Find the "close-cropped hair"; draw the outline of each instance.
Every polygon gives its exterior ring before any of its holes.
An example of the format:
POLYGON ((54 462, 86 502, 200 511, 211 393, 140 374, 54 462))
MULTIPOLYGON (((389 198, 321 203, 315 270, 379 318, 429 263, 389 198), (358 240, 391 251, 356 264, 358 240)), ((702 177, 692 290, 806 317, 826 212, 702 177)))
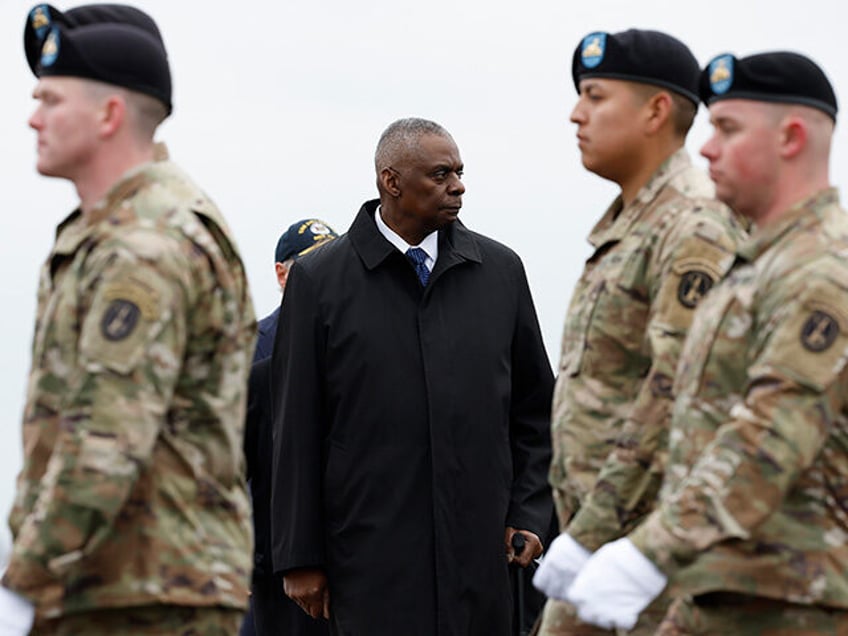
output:
POLYGON ((130 124, 141 139, 153 139, 156 129, 168 115, 167 107, 159 100, 149 95, 117 86, 93 80, 86 80, 87 90, 93 99, 105 99, 109 96, 115 94, 121 95, 126 103, 130 124))
POLYGON ((648 84, 643 84, 633 83, 634 90, 640 100, 646 101, 659 92, 664 91, 670 96, 672 103, 672 107, 670 117, 675 135, 682 138, 685 138, 692 126, 697 112, 697 105, 687 98, 682 95, 670 90, 661 87, 648 84))
POLYGON ((417 148, 420 138, 426 135, 434 135, 451 138, 450 134, 440 125, 432 121, 419 118, 404 118, 396 121, 389 125, 382 134, 378 142, 375 154, 375 166, 377 173, 386 168, 402 162, 407 156, 417 148))

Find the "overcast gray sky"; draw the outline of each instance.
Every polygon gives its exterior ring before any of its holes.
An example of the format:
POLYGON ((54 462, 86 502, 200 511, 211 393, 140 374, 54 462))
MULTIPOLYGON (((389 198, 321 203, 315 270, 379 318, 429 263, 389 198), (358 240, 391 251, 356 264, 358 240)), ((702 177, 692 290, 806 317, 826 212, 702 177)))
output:
MULTIPOLYGON (((665 30, 688 43, 703 66, 716 53, 746 54, 783 48, 806 53, 825 67, 840 97, 848 101, 848 63, 845 56, 845 4, 834 0, 715 0, 711 2, 652 0, 522 0, 433 0, 429 2, 328 0, 312 2, 143 0, 134 3, 157 20, 169 51, 174 84, 174 114, 160 131, 175 161, 187 169, 219 205, 232 226, 246 263, 258 315, 266 315, 280 302, 273 273, 273 249, 280 231, 297 219, 316 215, 343 232, 364 200, 375 197, 372 155, 378 136, 391 121, 408 115, 438 120, 454 135, 466 166, 463 222, 513 247, 524 259, 550 357, 557 363, 561 325, 571 290, 589 250, 585 236, 617 191, 582 168, 568 115, 576 100, 569 69, 573 49, 583 36, 594 30, 617 31, 632 27, 665 30)), ((33 2, 0 0, 0 75, 5 83, 0 108, 0 227, 2 231, 0 303, 2 438, 0 445, 0 527, 12 500, 15 476, 21 464, 20 423, 29 358, 38 269, 50 247, 55 226, 77 203, 69 183, 41 178, 34 170, 35 136, 27 126, 34 83, 22 50, 22 27, 33 2)), ((832 180, 842 186, 848 148, 843 125, 837 127, 832 180)), ((687 145, 694 156, 708 135, 707 114, 702 108, 687 145)))

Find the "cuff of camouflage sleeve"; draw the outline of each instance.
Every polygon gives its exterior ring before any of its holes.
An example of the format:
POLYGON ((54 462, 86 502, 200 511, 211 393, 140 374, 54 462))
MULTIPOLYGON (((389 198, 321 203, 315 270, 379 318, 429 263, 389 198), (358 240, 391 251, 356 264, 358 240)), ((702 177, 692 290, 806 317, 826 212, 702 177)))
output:
POLYGON ((32 597, 34 591, 46 588, 52 584, 56 584, 56 578, 48 569, 34 559, 28 558, 17 551, 13 551, 8 565, 2 578, 2 585, 22 595, 32 597))
POLYGON ((566 530, 571 537, 592 553, 604 544, 620 537, 621 530, 615 519, 610 519, 605 509, 592 505, 591 497, 571 520, 566 530))
POLYGON ((664 523, 661 516, 661 510, 656 510, 628 536, 632 543, 667 576, 671 577, 680 569, 692 561, 696 552, 685 542, 676 536, 664 523))

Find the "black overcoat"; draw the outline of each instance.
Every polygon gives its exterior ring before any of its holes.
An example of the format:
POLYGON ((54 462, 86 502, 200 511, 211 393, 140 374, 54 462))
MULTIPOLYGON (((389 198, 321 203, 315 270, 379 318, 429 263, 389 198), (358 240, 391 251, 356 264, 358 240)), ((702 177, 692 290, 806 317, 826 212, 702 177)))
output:
POLYGON ((456 223, 440 231, 438 259, 426 288, 422 288, 409 261, 380 234, 373 217, 378 201, 364 204, 347 234, 295 262, 288 278, 271 364, 275 407, 272 511, 273 561, 276 572, 317 565, 328 573, 334 632, 348 636, 496 636, 510 633, 511 601, 504 542, 505 526, 528 529, 544 537, 550 513, 546 479, 550 456, 549 417, 553 378, 522 264, 513 251, 456 223))

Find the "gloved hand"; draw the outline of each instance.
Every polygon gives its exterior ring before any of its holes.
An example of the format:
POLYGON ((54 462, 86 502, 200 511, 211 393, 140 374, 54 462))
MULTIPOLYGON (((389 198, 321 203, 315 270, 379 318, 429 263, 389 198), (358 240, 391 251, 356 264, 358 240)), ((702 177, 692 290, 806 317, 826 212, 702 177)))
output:
POLYGON ((533 578, 533 585, 548 597, 562 600, 566 598, 566 593, 580 570, 592 554, 576 541, 567 533, 562 533, 554 540, 541 562, 533 578))
POLYGON ((27 636, 33 624, 35 611, 34 606, 31 602, 0 584, 0 636, 27 636))
POLYGON ((625 537, 603 546, 593 554, 579 573, 566 595, 566 600, 576 606, 579 618, 583 621, 607 629, 619 628, 629 630, 635 626, 639 615, 662 591, 667 583, 667 577, 625 537))

